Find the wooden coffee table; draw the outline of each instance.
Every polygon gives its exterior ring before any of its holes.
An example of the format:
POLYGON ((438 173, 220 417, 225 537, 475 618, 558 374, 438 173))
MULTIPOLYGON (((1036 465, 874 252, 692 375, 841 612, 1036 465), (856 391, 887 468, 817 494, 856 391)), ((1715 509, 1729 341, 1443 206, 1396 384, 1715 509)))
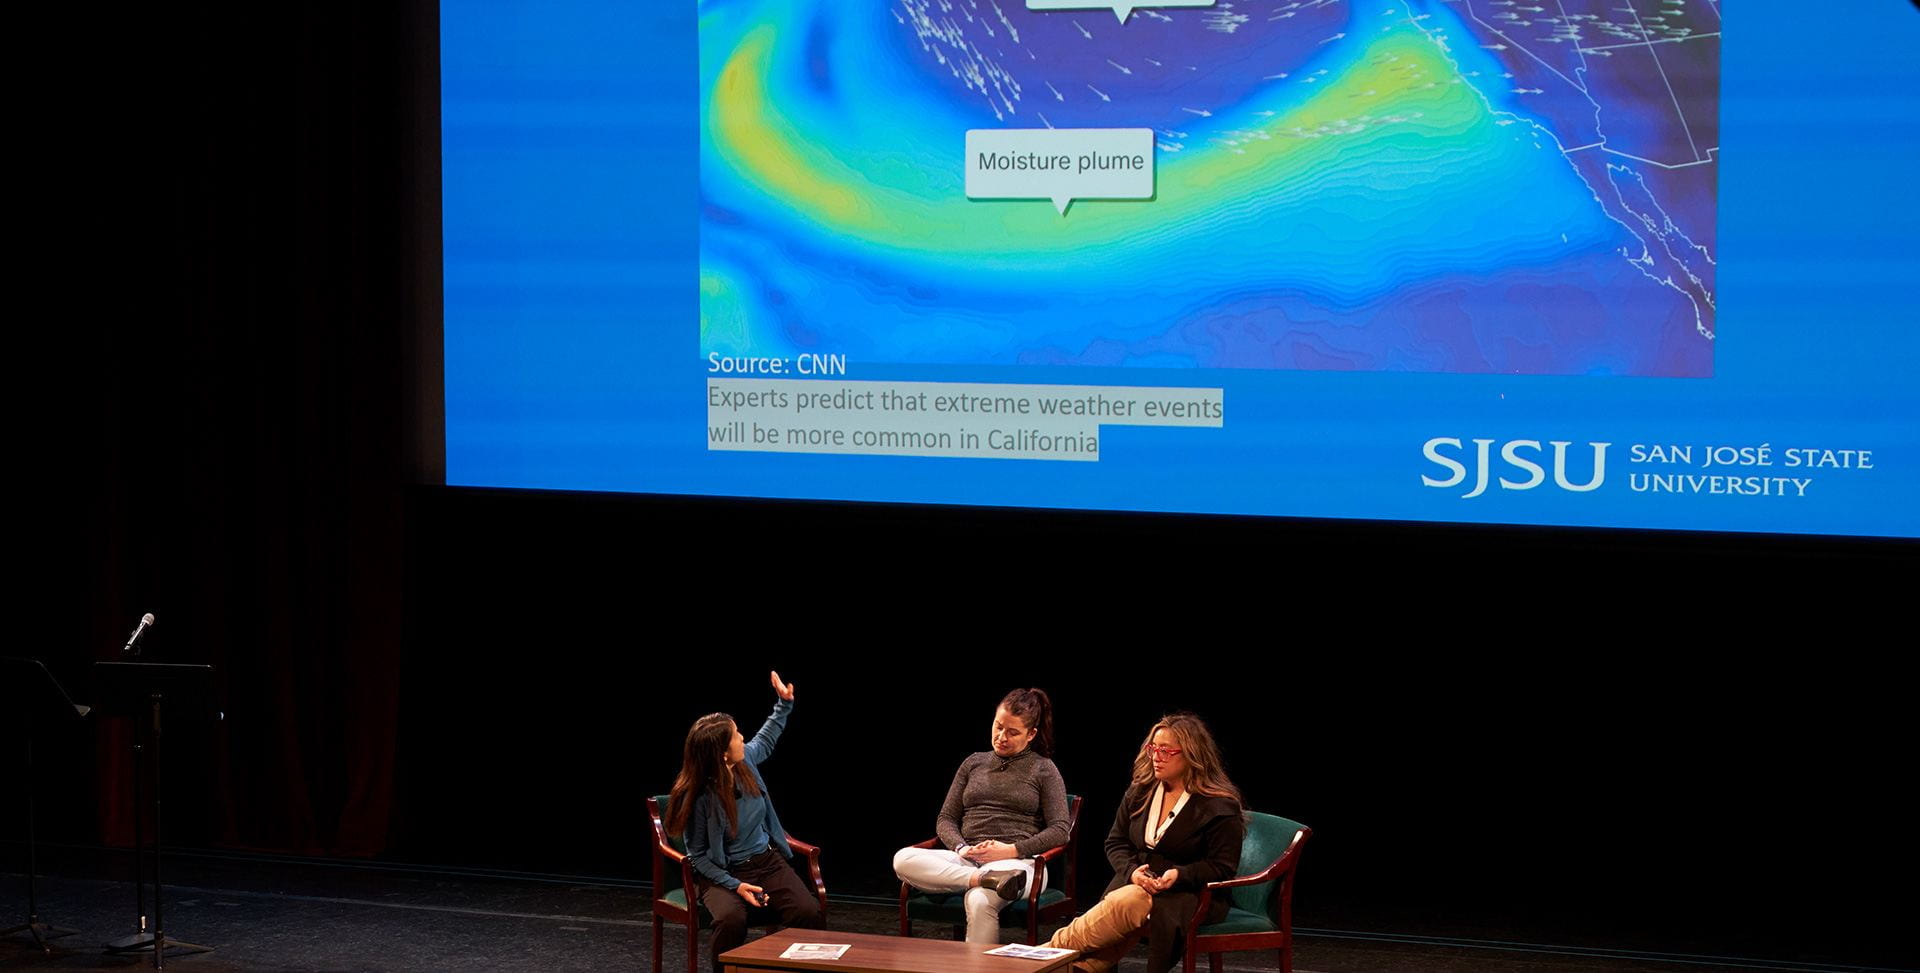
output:
POLYGON ((720 960, 726 973, 748 973, 752 971, 837 971, 841 973, 1052 973, 1065 970, 1078 954, 1068 954, 1050 962, 984 955, 988 946, 952 941, 863 934, 815 929, 782 929, 721 955, 720 960), (840 960, 780 959, 780 954, 795 942, 846 944, 852 946, 840 960))

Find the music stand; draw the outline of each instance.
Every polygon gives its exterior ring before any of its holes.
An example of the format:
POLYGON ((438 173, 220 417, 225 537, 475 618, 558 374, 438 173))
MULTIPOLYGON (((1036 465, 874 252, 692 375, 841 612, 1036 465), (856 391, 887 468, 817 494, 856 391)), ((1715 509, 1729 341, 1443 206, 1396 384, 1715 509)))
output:
POLYGON ((138 922, 134 934, 107 945, 109 952, 153 951, 153 968, 162 970, 168 949, 177 955, 213 951, 210 947, 169 939, 164 930, 164 911, 161 876, 162 844, 161 817, 161 744, 165 720, 216 721, 223 717, 216 705, 212 666, 134 662, 97 662, 92 666, 96 688, 95 710, 103 714, 134 717, 134 792, 138 922), (154 771, 152 864, 154 913, 152 931, 148 933, 144 901, 146 874, 141 826, 142 804, 140 786, 142 752, 154 771))
POLYGON ((90 708, 75 704, 39 660, 0 656, 0 709, 15 714, 25 740, 28 853, 26 922, 0 931, 0 940, 25 932, 46 953, 51 953, 50 940, 74 934, 78 931, 41 922, 37 912, 37 832, 36 828, 34 742, 36 728, 41 725, 69 725, 83 720, 90 708))

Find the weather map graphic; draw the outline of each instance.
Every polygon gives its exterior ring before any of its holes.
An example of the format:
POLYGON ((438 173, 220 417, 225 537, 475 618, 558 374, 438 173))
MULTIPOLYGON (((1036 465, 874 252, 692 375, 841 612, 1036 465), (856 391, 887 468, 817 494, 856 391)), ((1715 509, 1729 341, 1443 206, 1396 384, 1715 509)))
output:
POLYGON ((842 353, 859 362, 941 365, 1077 365, 1701 377, 1713 375, 1720 22, 1717 0, 1302 0, 1126 5, 1060 0, 704 0, 699 7, 701 354, 842 353), (1151 129, 1149 198, 968 198, 971 133, 1151 129))

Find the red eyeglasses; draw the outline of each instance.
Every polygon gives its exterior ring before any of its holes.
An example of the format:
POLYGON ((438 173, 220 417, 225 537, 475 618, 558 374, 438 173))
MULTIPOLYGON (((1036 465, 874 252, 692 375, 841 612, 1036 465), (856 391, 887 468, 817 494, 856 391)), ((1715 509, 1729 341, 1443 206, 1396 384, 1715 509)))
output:
POLYGON ((1142 746, 1143 751, 1150 754, 1168 758, 1181 756, 1184 752, 1182 748, 1163 746, 1149 743, 1142 746))

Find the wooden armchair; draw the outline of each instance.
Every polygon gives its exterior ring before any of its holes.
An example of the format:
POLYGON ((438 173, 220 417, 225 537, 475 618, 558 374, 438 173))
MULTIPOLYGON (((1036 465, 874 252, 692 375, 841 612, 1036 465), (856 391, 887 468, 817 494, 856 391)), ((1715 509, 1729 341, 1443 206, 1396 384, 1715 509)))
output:
POLYGON ((1221 973, 1221 952, 1276 948, 1281 973, 1292 973, 1292 895, 1301 848, 1311 833, 1311 828, 1282 817, 1248 811, 1248 826, 1242 849, 1242 863, 1271 862, 1259 872, 1208 884, 1201 892, 1196 913, 1187 931, 1184 967, 1185 973, 1195 973, 1198 955, 1206 953, 1212 973, 1221 973), (1227 896, 1230 902, 1229 914, 1219 923, 1201 924, 1215 896, 1227 896))
MULTIPOLYGON (((1001 927, 1025 925, 1028 945, 1038 945, 1040 922, 1071 918, 1078 911, 1075 891, 1078 825, 1082 802, 1081 796, 1068 794, 1069 834, 1068 842, 1036 857, 1035 880, 1029 883, 1025 897, 1008 905, 1000 914, 1001 927), (1059 883, 1052 882, 1052 868, 1064 859, 1059 883), (1040 889, 1043 884, 1050 885, 1044 892, 1040 889), (1043 883, 1040 879, 1044 876, 1050 881, 1043 883)), ((911 936, 914 919, 950 923, 963 930, 966 920, 962 893, 924 893, 903 882, 899 899, 900 935, 911 936)), ((910 847, 934 849, 942 847, 937 839, 929 839, 910 847)))
MULTIPOLYGON (((699 973, 698 954, 698 932, 710 919, 693 895, 694 872, 687 856, 684 839, 667 835, 663 819, 668 795, 656 795, 646 801, 653 832, 652 973, 661 973, 663 948, 662 939, 664 923, 670 920, 685 927, 688 938, 688 973, 699 973)), ((789 835, 788 841, 796 855, 804 857, 806 867, 797 871, 810 882, 819 900, 823 917, 826 913, 827 899, 820 867, 820 848, 789 835)), ((777 914, 772 909, 749 909, 749 918, 755 926, 777 923, 777 914)))

